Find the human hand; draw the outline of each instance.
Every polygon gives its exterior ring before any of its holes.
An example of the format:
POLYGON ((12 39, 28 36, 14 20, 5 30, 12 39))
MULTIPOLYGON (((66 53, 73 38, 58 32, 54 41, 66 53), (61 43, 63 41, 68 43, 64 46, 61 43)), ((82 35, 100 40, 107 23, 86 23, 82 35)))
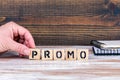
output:
POLYGON ((28 30, 21 26, 13 22, 8 22, 10 23, 6 23, 6 24, 1 26, 0 29, 0 52, 4 52, 10 50, 15 51, 19 53, 19 55, 23 55, 28 56, 30 52, 30 49, 28 48, 35 48, 35 44, 33 38, 28 30))

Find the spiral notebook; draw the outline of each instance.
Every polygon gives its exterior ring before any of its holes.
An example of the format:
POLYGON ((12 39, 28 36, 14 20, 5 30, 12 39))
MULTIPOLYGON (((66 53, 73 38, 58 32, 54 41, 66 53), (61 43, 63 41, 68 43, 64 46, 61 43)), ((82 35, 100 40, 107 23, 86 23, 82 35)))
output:
POLYGON ((93 53, 96 55, 120 55, 120 49, 116 48, 118 49, 102 49, 95 47, 93 47, 93 53))

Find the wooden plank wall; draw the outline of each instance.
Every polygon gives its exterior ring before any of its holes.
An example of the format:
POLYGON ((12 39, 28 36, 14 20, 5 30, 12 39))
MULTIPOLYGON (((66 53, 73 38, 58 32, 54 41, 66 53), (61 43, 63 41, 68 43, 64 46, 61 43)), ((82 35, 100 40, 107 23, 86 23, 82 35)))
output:
MULTIPOLYGON (((110 11, 104 6, 106 6, 105 1, 110 1, 108 0, 4 0, 0 0, 0 17, 6 17, 6 19, 4 21, 0 23, 1 25, 5 23, 10 21, 14 21, 19 24, 27 28, 31 32, 34 37, 37 46, 38 45, 88 45, 90 44, 90 40, 97 39, 105 40, 108 39, 113 40, 120 39, 120 24, 119 13, 118 11, 117 15, 111 15, 110 11)), ((117 0, 117 4, 116 4, 119 10, 119 5, 120 1, 117 0)))
POLYGON ((90 1, 86 0, 3 0, 5 1, 1 0, 0 1, 0 8, 1 10, 0 15, 3 16, 3 15, 6 16, 25 16, 27 15, 38 16, 36 17, 41 16, 73 16, 78 15, 76 16, 83 15, 95 15, 93 14, 95 11, 98 13, 100 12, 98 12, 100 9, 98 8, 102 8, 103 2, 105 1, 101 0, 88 0, 90 1), (97 12, 96 10, 97 10, 98 10, 97 12))

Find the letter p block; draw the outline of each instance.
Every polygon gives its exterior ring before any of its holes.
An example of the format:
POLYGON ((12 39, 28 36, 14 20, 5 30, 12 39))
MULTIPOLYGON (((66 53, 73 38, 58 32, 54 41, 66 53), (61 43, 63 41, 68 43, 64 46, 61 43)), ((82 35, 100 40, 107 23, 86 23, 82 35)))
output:
POLYGON ((30 49, 30 52, 29 59, 36 60, 40 60, 40 49, 30 49))

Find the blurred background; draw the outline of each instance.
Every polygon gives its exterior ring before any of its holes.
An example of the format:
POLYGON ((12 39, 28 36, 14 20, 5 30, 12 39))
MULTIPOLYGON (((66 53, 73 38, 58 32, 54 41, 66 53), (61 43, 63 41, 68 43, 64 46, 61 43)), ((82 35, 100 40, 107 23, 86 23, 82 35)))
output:
POLYGON ((29 30, 32 34, 35 40, 36 45, 89 45, 91 40, 116 40, 120 39, 120 1, 118 0, 0 0, 0 25, 4 24, 10 21, 14 21, 19 24, 23 26, 29 30))

